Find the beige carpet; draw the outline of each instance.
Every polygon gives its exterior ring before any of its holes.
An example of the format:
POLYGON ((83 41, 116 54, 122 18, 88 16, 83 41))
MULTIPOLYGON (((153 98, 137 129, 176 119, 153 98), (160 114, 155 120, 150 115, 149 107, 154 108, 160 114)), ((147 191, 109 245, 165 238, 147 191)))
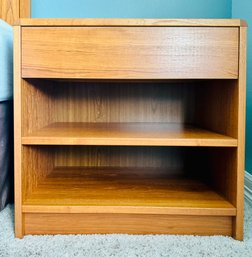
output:
POLYGON ((246 202, 245 207, 245 238, 243 242, 237 241, 229 237, 214 236, 210 237, 182 236, 164 236, 160 235, 156 236, 151 235, 145 236, 121 235, 95 235, 45 236, 27 236, 22 239, 15 239, 13 228, 13 206, 10 205, 0 213, 0 256, 3 257, 113 257, 174 257, 248 257, 252 257, 252 208, 246 202))

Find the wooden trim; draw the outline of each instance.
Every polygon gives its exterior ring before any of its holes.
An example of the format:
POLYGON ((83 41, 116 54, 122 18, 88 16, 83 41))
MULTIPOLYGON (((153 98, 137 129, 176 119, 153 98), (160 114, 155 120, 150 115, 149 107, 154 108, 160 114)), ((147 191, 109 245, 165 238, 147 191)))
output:
POLYGON ((30 18, 30 0, 0 0, 0 18, 4 20, 11 25, 12 25, 19 22, 17 21, 21 18, 30 18))
POLYGON ((192 126, 189 125, 182 128, 180 123, 161 123, 139 122, 119 123, 115 122, 110 124, 104 123, 75 123, 63 122, 61 123, 54 123, 27 136, 22 136, 22 144, 31 145, 111 145, 124 145, 147 146, 212 146, 233 147, 237 147, 237 139, 217 133, 192 126))
POLYGON ((236 216, 236 208, 199 208, 177 207, 173 207, 175 208, 170 207, 166 208, 167 207, 151 207, 119 206, 115 208, 115 206, 61 206, 39 205, 23 205, 21 210, 25 213, 87 213, 108 213, 113 214, 111 213, 138 214, 158 214, 181 215, 187 215, 218 216, 236 216))
MULTIPOLYGON (((109 19, 99 18, 94 19, 90 18, 79 19, 49 18, 51 19, 41 18, 31 19, 22 19, 15 25, 28 26, 33 26, 31 27, 38 26, 99 26, 120 27, 124 26, 128 27, 135 26, 139 27, 144 26, 161 27, 168 26, 184 26, 191 27, 191 26, 195 27, 199 26, 205 27, 212 26, 217 27, 215 26, 224 27, 240 27, 247 26, 246 22, 242 20, 238 19, 109 19)), ((28 1, 24 0, 22 1, 28 1)))
POLYGON ((0 18, 4 20, 11 25, 15 23, 19 17, 19 0, 0 0, 0 6, 1 10, 0 14, 0 18))
POLYGON ((25 234, 79 234, 83 233, 88 234, 93 233, 98 234, 116 233, 139 234, 164 234, 201 235, 225 235, 230 236, 232 232, 231 227, 232 217, 220 216, 205 216, 161 215, 129 214, 62 214, 28 213, 24 215, 25 230, 25 234))
POLYGON ((15 236, 21 238, 23 235, 23 226, 22 211, 21 207, 22 203, 22 176, 21 172, 22 168, 22 159, 21 155, 22 151, 21 140, 21 82, 22 84, 21 75, 21 28, 19 27, 14 27, 14 75, 14 131, 14 135, 15 139, 14 144, 14 160, 15 176, 14 180, 15 194, 15 236))
POLYGON ((19 17, 22 18, 27 18, 31 17, 31 0, 19 0, 20 2, 20 6, 19 17))
POLYGON ((243 27, 240 30, 239 56, 239 68, 238 91, 238 137, 237 160, 237 193, 236 200, 237 214, 234 220, 234 224, 233 235, 237 240, 243 240, 243 226, 244 204, 244 170, 245 148, 245 122, 246 114, 245 116, 246 110, 246 46, 247 28, 243 27))
POLYGON ((237 140, 230 137, 223 136, 223 140, 220 134, 220 138, 215 138, 211 139, 207 138, 206 139, 202 138, 197 138, 197 136, 194 138, 180 138, 182 139, 174 138, 146 138, 119 138, 121 137, 116 138, 104 137, 105 138, 85 137, 32 137, 34 136, 28 137, 22 137, 22 144, 25 145, 93 145, 123 146, 196 146, 201 147, 199 146, 222 147, 237 147, 237 140))

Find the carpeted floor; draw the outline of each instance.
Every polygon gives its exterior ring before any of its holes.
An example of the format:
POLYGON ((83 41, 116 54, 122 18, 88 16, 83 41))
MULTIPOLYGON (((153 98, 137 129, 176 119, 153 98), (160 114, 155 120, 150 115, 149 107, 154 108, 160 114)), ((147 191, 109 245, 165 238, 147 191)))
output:
POLYGON ((120 235, 93 235, 49 236, 27 236, 22 239, 15 239, 13 228, 13 206, 10 205, 0 213, 0 256, 3 257, 91 257, 105 257, 109 256, 126 257, 169 257, 206 257, 252 257, 252 208, 246 202, 245 207, 245 238, 243 242, 237 241, 228 237, 215 236, 209 237, 187 236, 156 236, 150 235, 144 236, 120 235))

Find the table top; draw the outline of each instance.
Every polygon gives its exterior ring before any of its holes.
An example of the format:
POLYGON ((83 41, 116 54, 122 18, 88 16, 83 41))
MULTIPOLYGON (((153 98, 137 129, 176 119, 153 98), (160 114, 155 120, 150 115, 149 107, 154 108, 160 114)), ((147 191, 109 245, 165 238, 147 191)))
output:
POLYGON ((215 27, 246 27, 247 25, 246 20, 236 19, 128 19, 122 18, 118 19, 98 18, 22 18, 14 25, 19 26, 80 26, 106 26, 111 27, 124 26, 128 27, 141 26, 163 27, 170 26, 185 26, 189 27, 193 26, 208 27, 214 26, 215 27))

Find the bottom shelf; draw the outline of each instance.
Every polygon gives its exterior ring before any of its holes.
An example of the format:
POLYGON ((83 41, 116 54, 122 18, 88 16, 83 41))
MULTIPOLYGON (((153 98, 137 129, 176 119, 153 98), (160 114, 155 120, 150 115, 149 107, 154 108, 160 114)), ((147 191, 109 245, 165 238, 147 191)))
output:
POLYGON ((236 216, 236 208, 221 196, 206 185, 200 181, 183 176, 181 172, 162 169, 140 168, 121 168, 101 167, 97 168, 89 167, 56 167, 42 180, 38 183, 35 190, 23 200, 23 213, 77 213, 81 214, 88 213, 101 213, 111 214, 115 213, 128 214, 158 214, 224 216, 236 216), (180 176, 170 174, 181 174, 180 176))

